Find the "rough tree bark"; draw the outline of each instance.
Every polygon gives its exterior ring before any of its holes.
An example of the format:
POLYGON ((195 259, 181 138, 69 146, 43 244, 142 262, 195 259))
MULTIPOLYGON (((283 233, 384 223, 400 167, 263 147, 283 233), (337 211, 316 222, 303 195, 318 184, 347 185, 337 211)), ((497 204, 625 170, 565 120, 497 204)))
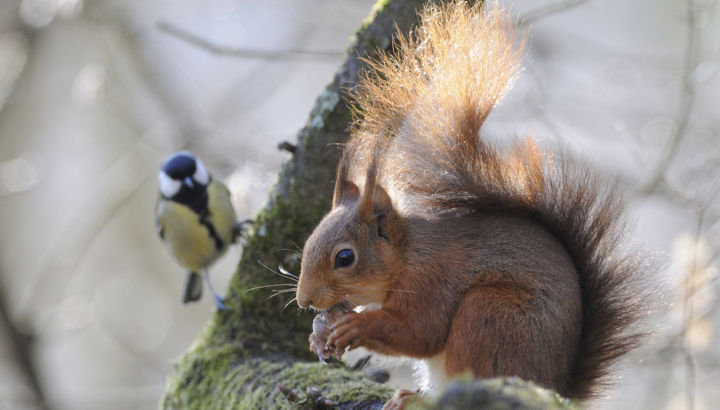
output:
MULTIPOLYGON (((269 298, 277 288, 253 288, 282 283, 293 283, 270 271, 280 264, 290 272, 299 273, 300 254, 286 249, 302 246, 314 227, 330 208, 336 169, 343 143, 349 139, 348 128, 352 118, 344 90, 354 85, 364 64, 361 58, 389 51, 396 31, 408 32, 417 22, 417 11, 426 2, 419 0, 379 0, 353 38, 345 61, 330 84, 318 99, 305 127, 299 132, 297 149, 291 159, 285 163, 266 207, 257 215, 245 240, 243 255, 229 288, 226 301, 227 310, 217 312, 189 351, 175 362, 176 372, 169 377, 161 407, 168 409, 253 409, 326 408, 307 388, 320 388, 322 397, 336 409, 378 409, 394 393, 392 388, 376 383, 339 363, 324 366, 308 349, 308 337, 312 331, 313 313, 297 311, 296 306, 283 307, 294 294, 290 292, 269 298), (296 395, 294 402, 277 388, 277 382, 283 384, 296 395)), ((449 387, 450 401, 423 404, 424 408, 448 408, 456 400, 454 409, 487 404, 492 391, 503 393, 508 408, 564 408, 567 404, 552 394, 513 380, 498 380, 483 383, 466 380, 449 387), (510 392, 517 390, 526 391, 520 395, 510 392), (528 399, 535 404, 523 406, 528 399)))

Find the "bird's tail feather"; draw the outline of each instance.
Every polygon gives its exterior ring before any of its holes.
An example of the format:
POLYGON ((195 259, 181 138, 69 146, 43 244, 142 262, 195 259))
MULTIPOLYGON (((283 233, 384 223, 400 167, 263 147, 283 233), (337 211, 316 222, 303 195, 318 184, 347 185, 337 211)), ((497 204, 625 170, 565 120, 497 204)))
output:
POLYGON ((193 271, 188 271, 186 278, 183 294, 183 304, 199 301, 202 295, 203 281, 202 277, 197 273, 193 271))

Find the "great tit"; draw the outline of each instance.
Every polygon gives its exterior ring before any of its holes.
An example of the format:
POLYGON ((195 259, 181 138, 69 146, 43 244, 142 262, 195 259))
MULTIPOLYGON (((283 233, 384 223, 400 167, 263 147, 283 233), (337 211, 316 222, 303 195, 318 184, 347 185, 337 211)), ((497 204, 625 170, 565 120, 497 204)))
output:
POLYGON ((188 269, 183 294, 182 303, 198 301, 202 294, 202 279, 198 273, 203 273, 218 309, 224 310, 224 298, 215 292, 210 282, 207 268, 225 253, 231 243, 236 241, 241 231, 231 200, 230 192, 223 183, 212 178, 200 159, 186 151, 179 151, 166 158, 159 173, 160 194, 156 206, 156 226, 158 234, 171 256, 182 266, 188 269))

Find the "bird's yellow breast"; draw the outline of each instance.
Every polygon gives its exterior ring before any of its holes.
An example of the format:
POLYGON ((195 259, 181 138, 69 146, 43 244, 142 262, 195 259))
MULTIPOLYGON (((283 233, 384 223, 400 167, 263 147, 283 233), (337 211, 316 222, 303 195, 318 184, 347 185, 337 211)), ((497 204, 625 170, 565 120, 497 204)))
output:
POLYGON ((226 186, 220 182, 213 180, 208 187, 208 192, 209 198, 208 207, 211 214, 211 218, 214 224, 218 234, 226 246, 232 241, 237 217, 232 202, 230 193, 226 186))
POLYGON ((190 208, 186 206, 173 201, 161 198, 157 205, 157 224, 162 236, 163 242, 169 252, 177 261, 181 265, 193 271, 198 272, 208 267, 225 253, 231 241, 236 218, 230 198, 230 193, 223 184, 212 180, 208 187, 208 208, 210 213, 206 220, 210 222, 221 241, 221 248, 217 247, 216 240, 212 237, 208 228, 200 220, 200 216, 190 208))

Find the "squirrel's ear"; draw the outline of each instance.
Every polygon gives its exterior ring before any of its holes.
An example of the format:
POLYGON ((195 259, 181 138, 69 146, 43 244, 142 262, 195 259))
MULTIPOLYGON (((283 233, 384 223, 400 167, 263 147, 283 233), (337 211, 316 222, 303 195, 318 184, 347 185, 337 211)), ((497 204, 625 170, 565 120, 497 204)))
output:
POLYGON ((364 195, 358 206, 358 210, 362 218, 368 223, 372 223, 380 216, 386 216, 391 213, 393 209, 392 205, 392 201, 388 194, 383 187, 379 185, 376 185, 371 188, 372 192, 364 195))
POLYGON ((337 180, 336 182, 333 200, 333 208, 337 206, 341 203, 348 200, 356 200, 359 196, 359 188, 352 182, 346 179, 342 180, 337 180))
POLYGON ((340 162, 338 168, 333 199, 333 208, 334 208, 344 201, 357 199, 359 196, 359 189, 353 182, 348 179, 349 157, 350 156, 346 150, 343 154, 340 162))
POLYGON ((392 212, 392 201, 385 189, 381 185, 376 185, 373 190, 373 217, 381 216, 385 216, 392 212))

